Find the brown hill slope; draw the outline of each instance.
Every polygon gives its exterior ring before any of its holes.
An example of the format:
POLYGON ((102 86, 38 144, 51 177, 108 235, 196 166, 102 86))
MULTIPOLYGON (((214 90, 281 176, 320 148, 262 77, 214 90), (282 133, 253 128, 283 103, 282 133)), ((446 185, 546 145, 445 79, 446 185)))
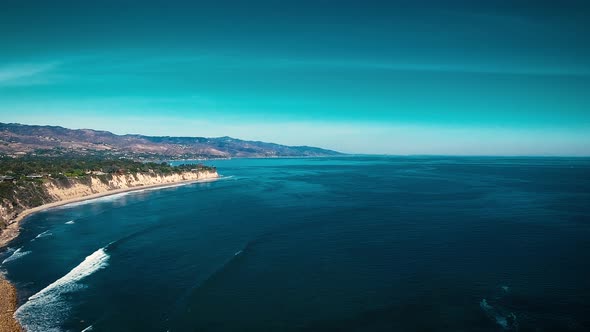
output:
POLYGON ((56 126, 40 126, 0 123, 0 154, 13 155, 26 154, 55 155, 68 153, 83 154, 104 154, 118 156, 128 156, 150 158, 216 158, 239 157, 286 157, 309 156, 327 156, 340 155, 339 152, 319 148, 304 146, 286 146, 277 144, 254 141, 248 141, 227 137, 212 138, 198 137, 163 137, 136 135, 117 135, 110 132, 87 129, 74 130, 56 126))

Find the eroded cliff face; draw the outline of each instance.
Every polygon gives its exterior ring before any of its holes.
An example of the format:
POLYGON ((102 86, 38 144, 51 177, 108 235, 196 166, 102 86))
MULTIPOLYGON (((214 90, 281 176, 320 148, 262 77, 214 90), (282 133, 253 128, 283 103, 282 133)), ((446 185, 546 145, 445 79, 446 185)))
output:
POLYGON ((17 215, 23 211, 30 208, 52 202, 53 200, 43 188, 42 183, 36 182, 24 182, 5 189, 11 191, 4 193, 3 198, 0 198, 0 230, 6 225, 10 224, 17 215))
POLYGON ((167 175, 143 173, 87 177, 83 179, 78 179, 48 180, 42 183, 32 183, 25 185, 17 185, 14 189, 13 199, 0 199, 0 230, 6 225, 10 224, 18 214, 27 209, 49 203, 78 198, 100 193, 104 193, 112 190, 159 185, 172 184, 187 181, 192 181, 217 178, 219 174, 215 171, 202 170, 202 171, 176 173, 167 175))
POLYGON ((156 185, 172 184, 184 181, 209 179, 218 177, 217 172, 201 171, 199 172, 186 172, 178 174, 164 175, 136 173, 138 174, 113 175, 112 178, 106 181, 97 177, 90 177, 90 183, 83 183, 79 181, 73 181, 68 185, 64 185, 56 181, 46 182, 44 186, 47 193, 54 201, 64 200, 92 195, 93 194, 102 193, 113 190, 156 185))
POLYGON ((0 230, 10 223, 10 221, 16 217, 18 213, 26 209, 26 208, 22 207, 17 204, 13 205, 13 202, 7 199, 2 199, 0 202, 0 230))

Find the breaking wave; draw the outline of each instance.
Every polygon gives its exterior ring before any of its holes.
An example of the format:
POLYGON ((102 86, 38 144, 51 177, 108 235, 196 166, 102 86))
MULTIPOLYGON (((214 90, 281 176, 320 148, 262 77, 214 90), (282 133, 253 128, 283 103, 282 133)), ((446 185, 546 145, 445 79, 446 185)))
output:
POLYGON ((209 179, 200 179, 192 181, 180 183, 172 183, 168 185, 157 186, 155 187, 136 190, 131 191, 129 192, 130 194, 150 191, 154 191, 163 189, 167 189, 171 188, 180 187, 191 185, 199 183, 216 181, 217 180, 221 178, 211 178, 209 179))
POLYGON ((139 193, 151 191, 156 191, 158 190, 172 188, 184 186, 191 184, 193 184, 193 182, 190 183, 185 183, 175 184, 165 185, 149 188, 141 189, 132 191, 132 192, 129 193, 139 193))
POLYGON ((85 258, 79 265, 75 267, 68 273, 29 298, 27 302, 17 309, 14 315, 18 319, 25 330, 30 332, 43 331, 59 331, 59 327, 66 318, 69 307, 63 295, 84 288, 80 281, 96 272, 108 266, 108 261, 110 257, 103 247, 85 258))
POLYGON ((68 225, 75 224, 75 221, 73 220, 71 220, 65 223, 66 224, 68 225))
POLYGON ((3 264, 16 260, 22 257, 31 253, 31 251, 22 251, 22 247, 17 249, 12 253, 12 255, 3 260, 2 263, 3 264))
POLYGON ((114 194, 106 196, 95 198, 85 200, 71 203, 56 207, 56 209, 66 209, 74 207, 81 206, 93 203, 102 202, 109 202, 114 201, 129 194, 129 192, 121 192, 123 193, 114 194))
POLYGON ((50 230, 47 230, 37 235, 37 236, 32 240, 41 238, 45 237, 50 236, 53 234, 48 231, 50 230))
POLYGON ((511 312, 509 313, 505 313, 489 304, 485 298, 480 301, 480 307, 489 318, 493 320, 503 329, 509 331, 514 331, 518 330, 518 325, 515 314, 511 312))

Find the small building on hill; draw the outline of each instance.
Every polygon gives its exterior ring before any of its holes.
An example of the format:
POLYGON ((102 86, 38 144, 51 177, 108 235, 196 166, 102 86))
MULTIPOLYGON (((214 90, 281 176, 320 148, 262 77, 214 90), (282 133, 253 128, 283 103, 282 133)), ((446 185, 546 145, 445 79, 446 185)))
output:
POLYGON ((14 177, 10 176, 0 176, 0 182, 14 182, 17 180, 14 177))

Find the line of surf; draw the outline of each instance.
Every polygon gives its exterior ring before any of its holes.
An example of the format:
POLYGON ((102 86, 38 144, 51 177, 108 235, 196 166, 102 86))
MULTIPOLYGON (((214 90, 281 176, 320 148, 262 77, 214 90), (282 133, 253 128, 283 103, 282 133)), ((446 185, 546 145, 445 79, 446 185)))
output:
POLYGON ((27 302, 17 309, 14 315, 25 329, 30 332, 41 331, 58 330, 60 325, 67 316, 68 303, 61 295, 73 292, 84 287, 79 282, 98 271, 107 267, 110 256, 106 251, 106 246, 97 250, 87 257, 79 264, 62 277, 47 286, 35 294, 28 298, 27 302))
POLYGON ((29 298, 29 300, 37 299, 56 290, 60 291, 66 289, 69 284, 79 281, 99 270, 107 266, 109 257, 104 248, 101 248, 85 258, 85 260, 61 278, 57 280, 29 298))
POLYGON ((134 194, 144 192, 191 185, 190 184, 216 181, 221 178, 207 178, 209 179, 189 180, 176 183, 160 184, 132 187, 131 188, 117 189, 87 196, 76 199, 72 199, 75 201, 62 203, 56 207, 63 208, 69 208, 99 202, 108 202, 117 200, 130 194, 134 194))
POLYGON ((17 249, 12 253, 12 255, 3 260, 1 264, 4 264, 9 262, 14 261, 22 257, 31 253, 31 251, 22 251, 22 247, 17 249))
POLYGON ((122 197, 131 192, 140 191, 148 189, 154 190, 179 185, 187 185, 195 183, 210 182, 215 181, 221 177, 216 178, 211 178, 195 180, 188 180, 175 183, 158 184, 111 190, 109 191, 59 201, 46 204, 28 209, 20 213, 3 232, 4 233, 8 232, 9 235, 4 237, 0 243, 0 248, 5 246, 13 239, 17 237, 19 233, 19 223, 25 218, 35 213, 61 207, 73 207, 91 202, 95 202, 95 200, 107 197, 110 200, 116 199, 122 197))
POLYGON ((48 230, 45 231, 37 235, 33 240, 36 239, 42 238, 47 236, 51 236, 53 234, 48 230))

